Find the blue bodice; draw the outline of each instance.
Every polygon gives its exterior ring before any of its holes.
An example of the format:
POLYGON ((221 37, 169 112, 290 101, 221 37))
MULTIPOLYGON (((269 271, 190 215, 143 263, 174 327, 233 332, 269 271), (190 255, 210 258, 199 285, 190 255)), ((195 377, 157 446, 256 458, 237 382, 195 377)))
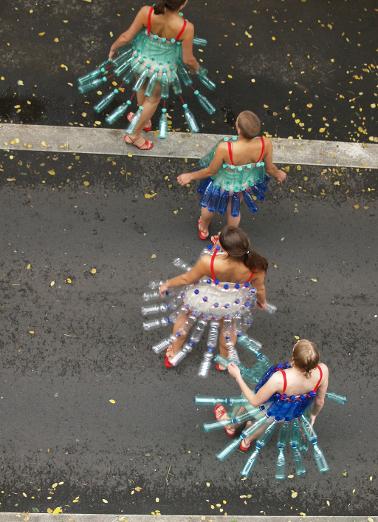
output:
MULTIPOLYGON (((289 396, 285 393, 276 393, 263 405, 259 408, 269 417, 273 417, 277 421, 292 421, 292 420, 300 417, 307 409, 311 405, 316 394, 315 389, 307 393, 298 395, 293 395, 289 396)), ((270 378, 273 374, 280 370, 282 370, 292 367, 288 362, 270 367, 255 387, 255 392, 257 392, 270 378)))

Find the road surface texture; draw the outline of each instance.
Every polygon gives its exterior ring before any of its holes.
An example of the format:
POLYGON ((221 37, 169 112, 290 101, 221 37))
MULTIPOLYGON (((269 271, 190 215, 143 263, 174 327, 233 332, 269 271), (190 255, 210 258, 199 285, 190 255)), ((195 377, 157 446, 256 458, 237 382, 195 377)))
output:
MULTIPOLYGON (((256 0, 218 1, 190 0, 185 13, 194 24, 198 35, 208 38, 209 44, 199 55, 218 84, 217 94, 211 96, 219 110, 213 118, 207 117, 200 107, 196 110, 205 132, 218 133, 230 132, 235 116, 246 108, 257 111, 265 123, 265 131, 274 136, 372 142, 378 133, 374 124, 376 63, 374 43, 377 21, 373 0, 256 0)), ((1 0, 0 48, 2 59, 0 70, 0 121, 58 125, 65 124, 91 126, 101 119, 92 112, 92 106, 101 95, 89 94, 87 100, 78 93, 75 84, 76 78, 103 61, 112 42, 128 26, 136 12, 145 3, 140 0, 1 0)), ((171 106, 174 128, 186 129, 180 108, 171 106)), ((195 107, 197 102, 189 95, 188 102, 195 107)), ((120 120, 116 125, 122 129, 127 123, 120 120)))
POLYGON ((175 175, 193 166, 182 161, 59 154, 2 152, 0 180, 1 257, 0 262, 1 438, 1 511, 45 512, 59 508, 68 513, 257 514, 365 515, 373 512, 376 495, 376 419, 373 404, 377 374, 374 338, 377 322, 376 172, 290 166, 289 181, 283 188, 273 184, 267 200, 254 218, 244 212, 242 224, 253 239, 254 248, 269 257, 268 300, 279 307, 275 317, 258 312, 251 334, 263 343, 265 353, 274 361, 286 359, 296 335, 316 340, 330 369, 330 390, 349 396, 346 407, 328 402, 315 425, 331 468, 330 474, 320 476, 309 458, 307 476, 279 483, 274 479, 275 445, 265 449, 252 478, 243 482, 238 474, 246 457, 237 454, 221 465, 214 456, 227 442, 223 433, 203 434, 200 424, 213 418, 211 409, 197 409, 192 402, 195 394, 237 394, 236 384, 227 376, 214 373, 205 381, 196 376, 203 349, 195 351, 178 369, 168 371, 150 348, 165 332, 143 334, 141 324, 141 294, 149 281, 177 273, 170 263, 176 255, 193 262, 203 247, 195 233, 197 204, 194 193, 175 185, 175 175))

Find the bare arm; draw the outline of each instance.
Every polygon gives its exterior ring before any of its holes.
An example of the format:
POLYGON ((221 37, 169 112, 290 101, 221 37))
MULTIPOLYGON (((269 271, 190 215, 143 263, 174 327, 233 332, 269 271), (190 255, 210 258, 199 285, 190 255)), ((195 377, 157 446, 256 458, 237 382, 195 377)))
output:
POLYGON ((109 59, 112 59, 118 48, 122 47, 134 39, 134 38, 140 31, 145 25, 148 14, 149 7, 145 6, 146 7, 141 8, 134 20, 128 29, 120 35, 116 41, 112 45, 110 49, 109 55, 109 59))
POLYGON ((263 271, 259 271, 261 272, 257 272, 251 282, 254 288, 256 289, 257 303, 260 308, 264 308, 266 305, 266 300, 265 279, 266 273, 263 271))
POLYGON ((257 393, 254 392, 250 389, 241 376, 239 368, 233 363, 228 364, 228 370, 231 376, 235 378, 236 381, 239 386, 241 391, 250 404, 255 407, 259 407, 270 399, 272 395, 280 390, 280 384, 278 376, 275 374, 261 387, 257 393))
POLYGON ((209 265, 210 265, 208 256, 202 256, 197 262, 191 270, 174 278, 167 280, 164 284, 160 286, 160 294, 162 295, 170 288, 178 286, 188 285, 193 283, 199 280, 204 276, 210 274, 209 265))
POLYGON ((279 169, 273 162, 273 147, 272 143, 270 139, 265 138, 265 142, 266 152, 264 158, 267 173, 275 178, 280 183, 286 180, 287 174, 283 171, 279 169))
POLYGON ((198 180, 213 176, 216 174, 224 162, 226 157, 226 148, 224 143, 221 143, 217 148, 213 159, 209 166, 196 172, 180 174, 177 178, 178 183, 183 186, 189 183, 194 180, 198 180))
POLYGON ((196 72, 200 69, 200 65, 193 53, 193 48, 194 28, 193 24, 189 23, 186 29, 184 34, 184 38, 182 42, 182 52, 183 62, 189 67, 196 72))
POLYGON ((323 372, 323 376, 322 381, 318 389, 316 397, 314 401, 310 417, 310 421, 313 426, 317 416, 323 408, 326 394, 328 387, 328 367, 322 363, 321 366, 323 372))

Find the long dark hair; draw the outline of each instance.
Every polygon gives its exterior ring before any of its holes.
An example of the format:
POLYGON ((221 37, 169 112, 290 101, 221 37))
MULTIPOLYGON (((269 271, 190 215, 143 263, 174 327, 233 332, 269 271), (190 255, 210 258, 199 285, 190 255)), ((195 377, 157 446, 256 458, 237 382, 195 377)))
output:
POLYGON ((268 268, 268 260, 253 250, 247 235, 242 229, 232 226, 225 226, 222 230, 219 237, 219 241, 222 248, 229 256, 244 263, 248 267, 251 272, 258 270, 266 272, 268 268))
POLYGON ((154 12, 157 16, 158 15, 164 14, 166 9, 170 10, 171 11, 177 11, 185 2, 185 0, 159 0, 155 3, 154 8, 154 12))

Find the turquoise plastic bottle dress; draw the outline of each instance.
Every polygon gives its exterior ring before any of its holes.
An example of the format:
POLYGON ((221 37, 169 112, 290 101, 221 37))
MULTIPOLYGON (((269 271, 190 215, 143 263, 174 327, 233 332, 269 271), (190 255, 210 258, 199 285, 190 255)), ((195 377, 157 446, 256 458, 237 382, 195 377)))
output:
MULTIPOLYGON (((172 92, 178 96, 181 103, 186 121, 191 132, 199 132, 199 126, 195 117, 183 97, 184 86, 192 89, 199 104, 210 115, 215 113, 216 109, 206 96, 193 86, 193 80, 194 76, 198 79, 201 84, 211 91, 215 90, 216 84, 207 77, 207 70, 201 67, 198 73, 192 76, 182 60, 182 43, 180 39, 184 33, 187 25, 187 20, 183 20, 183 25, 176 38, 168 39, 160 37, 152 32, 152 19, 154 8, 150 7, 147 28, 142 29, 130 44, 120 50, 116 58, 104 61, 93 71, 78 79, 78 87, 80 92, 84 94, 97 89, 103 90, 106 84, 111 88, 110 92, 101 98, 94 108, 97 113, 107 112, 106 122, 111 125, 129 112, 137 91, 144 87, 147 98, 153 94, 158 85, 160 85, 163 108, 161 114, 159 126, 159 138, 166 138, 168 133, 167 102, 172 92), (127 91, 131 93, 125 101, 127 91)), ((143 107, 139 107, 134 117, 126 130, 128 134, 133 133, 142 115, 143 107)), ((194 38, 194 44, 200 46, 206 45, 206 39, 194 38)))
MULTIPOLYGON (((267 190, 269 178, 266 173, 265 164, 263 160, 265 148, 264 138, 261 136, 261 153, 259 159, 256 163, 252 163, 236 166, 233 160, 232 143, 239 139, 235 136, 230 138, 226 137, 222 140, 227 142, 230 163, 224 163, 215 176, 204 179, 199 185, 197 192, 201 195, 200 206, 206 208, 211 212, 217 212, 222 215, 226 213, 229 202, 231 205, 231 213, 233 217, 237 217, 240 213, 240 204, 243 199, 249 210, 253 213, 257 212, 258 208, 255 201, 263 201, 267 190)), ((214 157, 218 144, 204 157, 200 161, 201 169, 209 166, 214 157)))
MULTIPOLYGON (((301 477, 307 472, 303 460, 303 455, 311 448, 317 468, 322 473, 328 471, 329 467, 323 453, 318 444, 318 437, 308 419, 311 407, 322 380, 322 371, 319 365, 315 371, 319 371, 319 379, 313 390, 306 394, 288 396, 285 392, 287 383, 285 370, 291 367, 289 362, 272 366, 267 371, 257 365, 249 369, 239 365, 242 376, 249 385, 255 384, 256 393, 267 382, 274 373, 278 371, 282 373, 283 381, 282 393, 276 393, 264 404, 259 407, 253 407, 243 395, 236 397, 209 397, 197 396, 194 402, 198 405, 211 405, 217 408, 222 405, 228 408, 229 419, 205 424, 203 429, 207 432, 225 428, 231 425, 242 425, 249 421, 253 422, 251 426, 245 427, 241 433, 216 456, 222 462, 238 448, 242 440, 256 432, 260 428, 265 426, 265 431, 257 440, 241 472, 242 477, 249 477, 254 469, 260 453, 278 428, 278 433, 276 445, 278 451, 275 477, 281 481, 288 476, 286 448, 290 448, 296 475, 301 477)), ((327 391, 326 397, 340 404, 345 404, 346 397, 327 391)), ((250 344, 248 338, 241 338, 240 345, 256 354, 255 346, 250 344)), ((222 364, 228 363, 220 357, 215 358, 222 364)))

